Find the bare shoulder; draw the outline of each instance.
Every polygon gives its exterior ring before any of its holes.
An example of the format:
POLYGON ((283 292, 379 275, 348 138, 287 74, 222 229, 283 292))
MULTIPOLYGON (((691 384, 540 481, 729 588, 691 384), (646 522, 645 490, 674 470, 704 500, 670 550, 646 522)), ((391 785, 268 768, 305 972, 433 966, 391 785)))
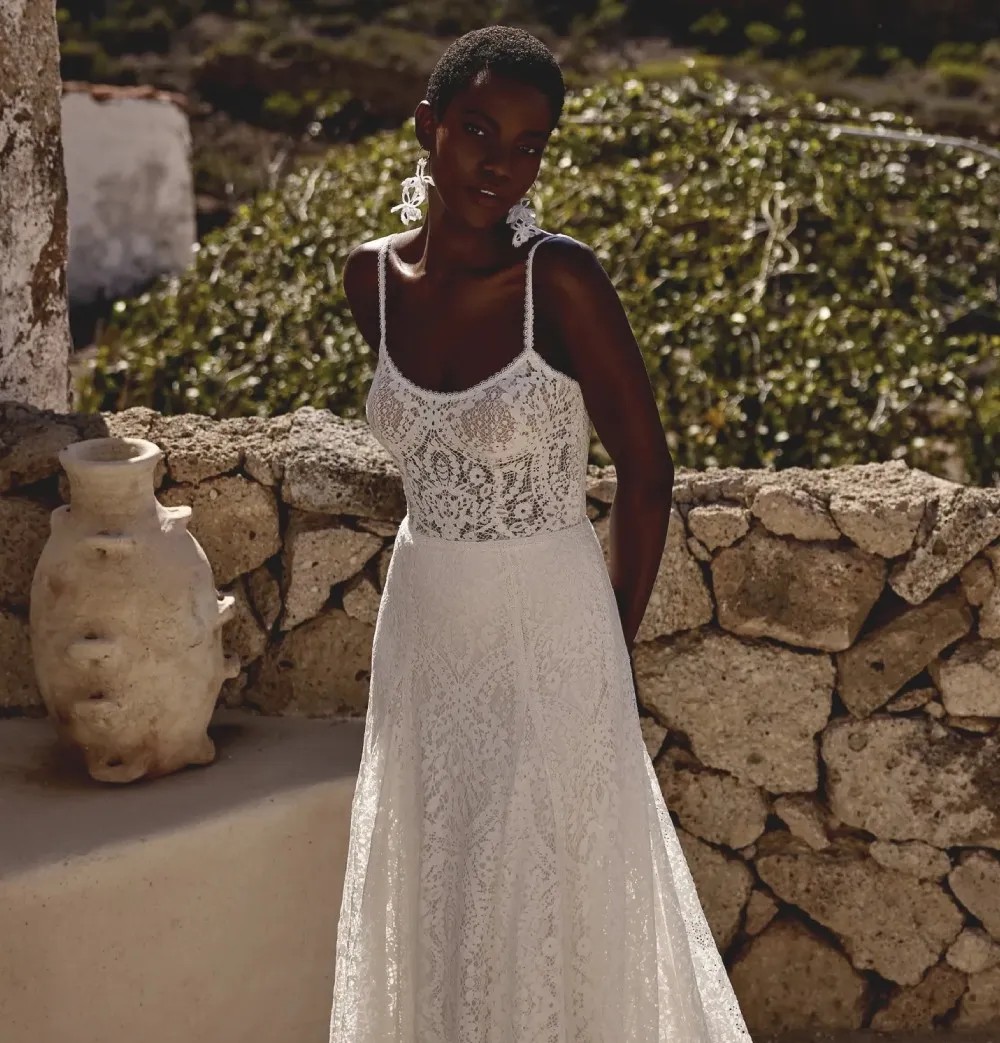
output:
POLYGON ((377 260, 380 249, 388 237, 384 237, 362 243, 352 248, 347 257, 342 270, 342 283, 352 311, 356 311, 356 305, 362 305, 377 291, 377 260))
POLYGON ((362 243, 352 248, 344 263, 341 278, 344 293, 358 329, 371 347, 376 347, 379 339, 378 288, 378 255, 388 236, 362 243))
POLYGON ((551 298, 557 300, 561 298, 570 302, 575 298, 593 293, 606 293, 611 283, 595 251, 588 244, 562 233, 553 235, 542 243, 535 259, 533 278, 544 290, 551 291, 551 298))

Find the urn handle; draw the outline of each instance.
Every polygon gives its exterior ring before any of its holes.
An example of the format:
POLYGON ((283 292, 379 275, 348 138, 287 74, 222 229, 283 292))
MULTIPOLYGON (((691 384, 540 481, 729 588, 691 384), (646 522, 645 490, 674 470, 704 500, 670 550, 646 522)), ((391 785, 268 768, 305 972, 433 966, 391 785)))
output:
POLYGON ((96 637, 84 637, 72 642, 67 646, 67 654, 72 661, 79 663, 94 663, 106 661, 114 657, 118 651, 118 643, 112 639, 96 637))
POLYGON ((82 542, 86 547, 103 553, 120 557, 133 553, 137 545, 137 540, 132 536, 123 533, 111 532, 102 532, 84 538, 82 542))

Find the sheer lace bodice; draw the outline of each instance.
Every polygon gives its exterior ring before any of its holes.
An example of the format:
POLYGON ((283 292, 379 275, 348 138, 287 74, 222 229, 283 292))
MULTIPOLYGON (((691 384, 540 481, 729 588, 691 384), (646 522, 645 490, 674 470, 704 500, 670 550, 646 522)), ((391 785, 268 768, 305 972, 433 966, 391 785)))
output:
POLYGON ((535 251, 552 235, 533 244, 526 259, 523 348, 507 366, 469 388, 456 391, 435 391, 415 385, 397 369, 386 348, 386 256, 390 240, 383 241, 378 254, 380 337, 378 361, 365 406, 370 429, 394 460, 402 475, 412 530, 456 540, 494 540, 558 530, 577 523, 585 517, 585 484, 589 445, 590 424, 579 383, 549 364, 534 349, 532 267, 535 251))

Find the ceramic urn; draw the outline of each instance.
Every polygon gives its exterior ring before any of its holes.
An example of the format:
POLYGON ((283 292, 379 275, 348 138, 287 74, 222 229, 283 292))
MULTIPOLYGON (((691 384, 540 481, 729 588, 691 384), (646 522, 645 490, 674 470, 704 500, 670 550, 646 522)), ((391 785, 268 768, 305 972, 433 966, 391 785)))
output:
POLYGON ((216 750, 207 730, 224 679, 239 674, 239 657, 224 654, 221 628, 234 612, 234 598, 217 594, 208 557, 189 530, 190 506, 165 507, 155 498, 154 474, 163 452, 152 442, 138 438, 96 438, 72 444, 58 454, 69 481, 70 502, 52 511, 50 535, 35 569, 30 600, 30 641, 39 690, 62 743, 81 752, 91 778, 108 783, 164 776, 190 765, 212 763, 216 750))

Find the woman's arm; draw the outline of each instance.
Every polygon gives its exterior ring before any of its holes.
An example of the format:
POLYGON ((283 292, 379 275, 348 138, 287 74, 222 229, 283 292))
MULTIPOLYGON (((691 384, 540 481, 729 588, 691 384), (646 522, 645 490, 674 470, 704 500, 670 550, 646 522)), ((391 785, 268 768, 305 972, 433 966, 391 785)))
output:
POLYGON ((374 352, 378 352, 380 340, 379 325, 377 269, 379 240, 375 240, 353 248, 344 263, 341 273, 341 280, 345 295, 357 328, 374 352))
POLYGON ((559 332, 582 390, 586 407, 597 433, 613 461, 617 474, 617 488, 610 516, 610 579, 616 595, 625 643, 631 651, 653 587, 663 553, 671 509, 674 468, 644 362, 618 294, 594 252, 588 246, 564 237, 544 244, 535 260, 535 277, 543 292, 537 296, 548 320, 559 332))

